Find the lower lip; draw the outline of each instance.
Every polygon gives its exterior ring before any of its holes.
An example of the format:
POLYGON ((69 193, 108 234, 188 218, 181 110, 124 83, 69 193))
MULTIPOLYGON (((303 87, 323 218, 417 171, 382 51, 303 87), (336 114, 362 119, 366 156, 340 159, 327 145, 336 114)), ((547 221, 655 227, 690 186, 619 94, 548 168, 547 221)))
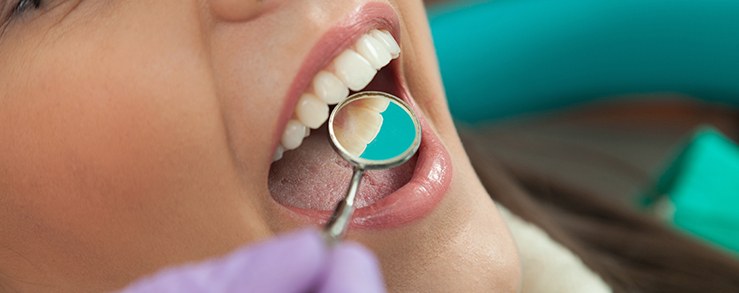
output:
MULTIPOLYGON (((415 171, 409 182, 399 189, 371 205, 356 210, 353 217, 351 227, 356 228, 376 229, 397 227, 418 220, 431 213, 444 196, 451 182, 452 172, 451 160, 448 152, 434 132, 430 130, 428 123, 422 113, 412 101, 407 91, 402 91, 401 99, 408 101, 418 117, 422 130, 422 139, 417 156, 418 156, 415 171)), ((326 222, 333 212, 287 207, 294 212, 320 222, 326 222)))

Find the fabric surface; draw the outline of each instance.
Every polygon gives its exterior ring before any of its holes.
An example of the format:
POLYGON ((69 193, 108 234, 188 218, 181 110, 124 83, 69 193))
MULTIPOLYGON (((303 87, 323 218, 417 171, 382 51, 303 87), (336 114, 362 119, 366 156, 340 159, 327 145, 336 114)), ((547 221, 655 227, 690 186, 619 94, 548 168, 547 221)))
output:
POLYGON ((517 245, 522 265, 522 293, 599 293, 612 292, 611 288, 596 274, 592 271, 572 252, 553 240, 540 228, 525 221, 513 214, 503 207, 499 206, 501 214, 506 222, 517 245))

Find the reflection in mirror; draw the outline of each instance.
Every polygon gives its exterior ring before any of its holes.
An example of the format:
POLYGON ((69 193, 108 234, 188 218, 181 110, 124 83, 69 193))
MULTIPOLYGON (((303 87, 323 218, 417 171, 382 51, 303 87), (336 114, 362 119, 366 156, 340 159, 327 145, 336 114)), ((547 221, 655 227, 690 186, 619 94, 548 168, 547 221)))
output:
POLYGON ((330 125, 333 129, 333 142, 344 157, 351 157, 350 161, 360 161, 370 164, 374 162, 385 163, 389 160, 407 160, 416 150, 420 141, 420 129, 417 121, 408 107, 395 97, 383 93, 371 92, 365 92, 354 96, 334 110, 333 117, 330 125))
POLYGON ((410 108, 400 99, 392 95, 380 92, 361 92, 351 96, 334 108, 329 119, 328 128, 331 142, 338 153, 353 165, 353 174, 345 198, 339 202, 324 230, 327 241, 331 244, 341 240, 349 227, 349 222, 355 209, 354 205, 358 189, 365 169, 378 169, 391 168, 402 164, 409 160, 418 150, 421 139, 421 133, 420 124, 410 108))

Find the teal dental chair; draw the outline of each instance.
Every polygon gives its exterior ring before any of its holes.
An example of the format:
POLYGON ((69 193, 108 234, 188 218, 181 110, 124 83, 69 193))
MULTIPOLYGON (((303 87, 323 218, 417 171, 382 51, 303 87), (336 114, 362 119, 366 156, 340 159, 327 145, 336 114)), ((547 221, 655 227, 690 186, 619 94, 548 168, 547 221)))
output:
MULTIPOLYGON (((706 101, 739 107, 739 1, 723 0, 499 0, 495 1, 459 1, 449 5, 434 7, 428 12, 451 112, 456 120, 466 123, 489 122, 520 114, 557 109, 586 102, 637 93, 680 93, 706 101)), ((665 203, 659 197, 667 193, 670 212, 661 216, 682 230, 739 255, 739 147, 715 131, 703 130, 697 133, 669 166, 653 190, 646 191, 644 198, 646 204, 665 203)))

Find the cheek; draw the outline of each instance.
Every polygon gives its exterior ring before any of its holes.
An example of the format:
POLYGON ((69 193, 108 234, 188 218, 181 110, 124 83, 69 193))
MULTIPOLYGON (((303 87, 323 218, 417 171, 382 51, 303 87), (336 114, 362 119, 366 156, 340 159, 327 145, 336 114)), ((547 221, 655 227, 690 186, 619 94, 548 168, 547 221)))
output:
POLYGON ((123 3, 139 3, 151 11, 173 3, 141 1, 115 1, 119 10, 105 18, 74 19, 85 14, 80 12, 43 31, 15 30, 0 45, 0 179, 0 236, 0 248, 6 247, 36 263, 48 266, 41 269, 66 274, 65 279, 90 278, 97 280, 136 276, 168 263, 223 253, 239 245, 268 234, 258 192, 239 175, 234 166, 207 55, 198 34, 198 23, 168 6, 167 12, 143 13, 123 3))
POLYGON ((0 101, 0 203, 0 219, 15 221, 21 219, 45 229, 64 232, 70 238, 98 233, 102 222, 117 221, 105 225, 108 229, 121 231, 151 225, 151 221, 174 222, 160 215, 186 214, 191 209, 206 213, 202 207, 209 204, 217 207, 217 202, 204 202, 203 192, 211 186, 235 185, 219 111, 205 64, 197 52, 160 46, 157 42, 125 39, 115 42, 94 36, 67 35, 62 42, 39 45, 32 55, 5 62, 15 75, 0 76, 7 83, 0 101))
POLYGON ((158 172, 161 166, 185 165, 194 163, 187 157, 208 150, 208 142, 218 142, 217 109, 202 76, 198 76, 199 67, 178 65, 170 56, 159 58, 152 55, 137 55, 135 49, 122 46, 107 50, 77 43, 71 49, 60 46, 48 51, 38 51, 32 61, 16 66, 18 75, 6 78, 14 80, 3 100, 2 115, 3 137, 4 158, 17 161, 11 165, 21 169, 40 168, 41 174, 53 172, 56 168, 77 167, 72 173, 58 172, 67 177, 91 169, 99 174, 134 175, 125 173, 127 169, 141 175, 158 172))
POLYGON ((135 275, 174 260, 191 259, 226 251, 265 232, 263 216, 243 195, 256 193, 243 189, 232 163, 218 105, 206 66, 198 52, 160 46, 155 42, 125 39, 112 42, 88 36, 78 37, 68 34, 62 43, 37 47, 32 56, 6 51, 9 61, 1 60, 4 69, 0 74, 0 175, 0 234, 11 237, 0 237, 0 247, 10 247, 40 263, 53 259, 71 278, 109 273, 111 277, 135 275), (107 268, 97 272, 78 270, 92 267, 107 268), (96 258, 78 258, 82 255, 96 255, 96 258))

